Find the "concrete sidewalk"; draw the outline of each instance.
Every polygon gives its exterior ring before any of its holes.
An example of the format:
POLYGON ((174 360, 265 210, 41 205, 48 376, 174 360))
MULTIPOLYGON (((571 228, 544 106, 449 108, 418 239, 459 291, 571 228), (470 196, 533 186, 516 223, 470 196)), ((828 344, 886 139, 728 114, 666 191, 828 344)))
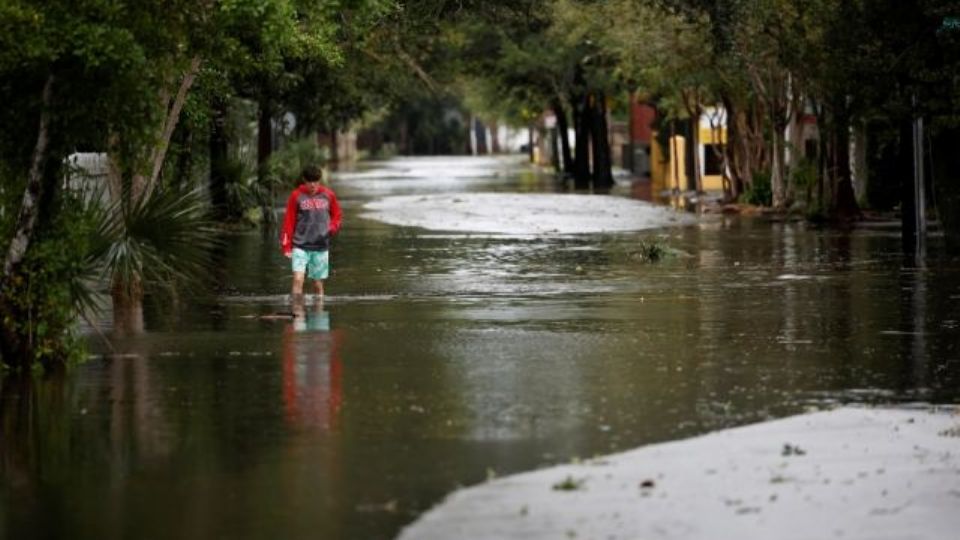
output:
POLYGON ((415 226, 432 230, 468 233, 527 235, 552 235, 629 232, 690 225, 698 222, 695 216, 650 203, 616 196, 544 193, 453 193, 385 197, 366 204, 362 217, 401 226, 415 226))
POLYGON ((960 416, 955 408, 900 409, 840 408, 717 432, 686 440, 650 446, 578 464, 564 465, 500 479, 456 492, 403 531, 400 540, 497 539, 735 539, 739 540, 910 539, 951 540, 960 537, 960 416))

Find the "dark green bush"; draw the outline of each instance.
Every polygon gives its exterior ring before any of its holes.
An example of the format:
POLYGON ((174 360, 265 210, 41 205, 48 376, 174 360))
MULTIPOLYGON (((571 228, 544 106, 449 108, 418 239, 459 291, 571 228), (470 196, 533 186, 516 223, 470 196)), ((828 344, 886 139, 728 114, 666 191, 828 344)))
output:
POLYGON ((770 206, 772 202, 771 176, 768 170, 754 173, 751 184, 746 189, 742 197, 742 202, 760 206, 770 206))
POLYGON ((2 362, 12 369, 30 368, 40 363, 48 366, 77 360, 83 356, 83 348, 75 333, 77 317, 78 285, 84 280, 89 269, 85 256, 89 250, 91 224, 80 203, 69 203, 60 205, 60 210, 51 222, 43 224, 38 237, 12 275, 0 283, 0 316, 3 325, 2 362))

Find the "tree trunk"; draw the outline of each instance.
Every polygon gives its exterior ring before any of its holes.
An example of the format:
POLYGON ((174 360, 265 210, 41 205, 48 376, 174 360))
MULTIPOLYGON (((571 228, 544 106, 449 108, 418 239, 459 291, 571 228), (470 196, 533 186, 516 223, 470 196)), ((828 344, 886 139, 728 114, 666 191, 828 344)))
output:
POLYGON ((573 115, 575 138, 574 159, 573 168, 574 188, 578 190, 585 190, 590 188, 590 139, 591 109, 588 105, 588 99, 586 95, 576 95, 571 100, 573 104, 573 115))
POLYGON ((932 140, 932 154, 937 159, 931 159, 930 179, 933 183, 937 216, 941 222, 947 247, 953 253, 960 253, 960 180, 960 154, 956 150, 960 145, 960 128, 953 127, 941 130, 932 140))
POLYGON ((536 141, 535 134, 537 128, 535 123, 531 122, 528 126, 528 158, 531 163, 536 163, 536 158, 535 145, 536 141))
POLYGON ((574 170, 574 161, 571 153, 568 135, 569 130, 566 112, 560 99, 555 98, 552 105, 557 122, 557 131, 560 144, 562 169, 565 176, 571 175, 574 170))
POLYGON ((180 188, 189 184, 193 169, 193 154, 192 149, 193 135, 192 130, 186 127, 186 125, 180 125, 175 135, 175 139, 179 148, 179 152, 176 157, 175 170, 173 181, 176 186, 180 188))
POLYGON ((472 113, 469 117, 468 129, 467 136, 468 134, 467 142, 468 146, 467 150, 469 155, 473 156, 477 156, 477 142, 475 126, 476 120, 472 113))
POLYGON ((901 119, 899 123, 898 158, 899 169, 901 230, 901 237, 903 252, 907 254, 915 253, 917 247, 918 233, 916 217, 917 203, 914 181, 913 144, 913 122, 909 119, 901 119))
POLYGON ((733 116, 732 104, 728 100, 723 99, 723 105, 726 116, 726 138, 717 137, 724 141, 720 149, 723 172, 724 192, 725 200, 730 201, 736 201, 740 195, 741 189, 741 184, 735 170, 733 159, 733 150, 734 146, 732 142, 734 137, 735 126, 732 120, 733 116))
POLYGON ((761 102, 753 102, 750 106, 749 122, 747 126, 749 136, 748 141, 749 145, 748 149, 752 154, 751 161, 754 167, 750 172, 751 180, 754 173, 759 172, 765 172, 769 170, 770 162, 768 148, 764 134, 767 126, 765 121, 766 115, 761 102))
POLYGON ((690 149, 692 153, 693 161, 693 173, 695 190, 699 194, 704 192, 703 183, 703 178, 700 154, 699 116, 691 120, 691 126, 690 149))
POLYGON ((723 105, 727 112, 727 143, 724 149, 724 157, 725 169, 729 171, 731 196, 735 201, 740 195, 749 181, 746 171, 750 170, 747 134, 745 127, 744 114, 731 98, 723 96, 723 105))
POLYGON ((499 136, 499 127, 497 121, 491 121, 489 128, 491 135, 491 154, 500 154, 501 150, 499 136))
POLYGON ((165 161, 171 138, 178 122, 189 91, 197 76, 201 62, 201 58, 194 56, 182 76, 175 95, 172 102, 169 98, 168 89, 161 89, 161 103, 164 109, 164 116, 163 121, 158 131, 158 143, 149 151, 148 164, 148 170, 145 175, 139 168, 139 163, 132 179, 131 186, 131 195, 134 199, 150 194, 158 182, 165 161))
POLYGON ((771 177, 772 207, 778 210, 783 210, 785 207, 785 188, 784 183, 782 145, 781 143, 782 137, 776 122, 774 122, 771 131, 771 177))
MULTIPOLYGON (((29 317, 29 312, 24 314, 14 298, 18 280, 28 280, 27 276, 17 277, 18 271, 35 237, 43 200, 49 200, 49 194, 55 189, 59 176, 44 174, 49 160, 50 124, 50 107, 54 78, 52 74, 47 77, 42 93, 37 139, 33 148, 27 180, 16 221, 14 232, 4 258, 3 273, 0 277, 0 319, 10 317, 15 321, 20 322, 29 317)), ((0 329, 0 360, 11 367, 28 368, 34 357, 33 349, 32 326, 28 324, 26 334, 22 325, 1 324, 0 329)))
POLYGON ((113 332, 120 336, 142 334, 144 330, 143 307, 143 285, 138 277, 134 277, 130 283, 125 283, 115 279, 111 291, 113 310, 113 332))
POLYGON ((329 162, 332 169, 336 170, 338 165, 340 156, 339 147, 338 129, 334 127, 330 131, 330 139, 329 147, 330 153, 329 162))
POLYGON ((272 127, 273 107, 270 98, 264 97, 260 101, 258 115, 257 180, 263 194, 261 202, 261 213, 266 223, 273 223, 275 219, 273 204, 275 197, 273 186, 268 177, 269 171, 269 161, 273 152, 273 131, 272 127))
POLYGON ((786 151, 785 139, 789 123, 791 107, 786 95, 788 92, 787 81, 777 87, 778 94, 776 98, 769 102, 769 111, 771 134, 771 146, 770 150, 771 162, 771 180, 772 206, 778 210, 784 210, 788 203, 788 195, 789 191, 785 157, 786 151))
POLYGON ((834 194, 833 215, 835 219, 846 221, 857 219, 860 215, 860 209, 853 190, 850 165, 850 127, 848 115, 845 110, 834 118, 832 139, 833 143, 835 189, 834 194))
POLYGON ((262 98, 259 103, 258 118, 257 151, 257 163, 261 166, 265 164, 270 158, 273 152, 272 109, 272 104, 269 98, 262 98))
POLYGON ((606 97, 604 92, 598 91, 593 94, 592 107, 593 111, 592 132, 593 164, 593 182, 594 188, 603 190, 611 188, 614 184, 612 172, 611 154, 609 140, 609 134, 607 118, 606 97))
POLYGON ((47 77, 42 93, 41 108, 36 142, 33 151, 26 186, 17 219, 13 237, 9 245, 4 259, 3 276, 5 280, 23 259, 32 241, 38 216, 38 202, 45 189, 49 190, 55 186, 44 186, 44 169, 48 156, 50 114, 49 109, 54 79, 52 74, 47 77))
POLYGON ((557 177, 562 174, 562 169, 558 136, 557 128, 555 128, 546 132, 549 138, 549 142, 551 154, 551 164, 557 177))
MULTIPOLYGON (((825 217, 826 201, 825 193, 827 180, 830 175, 829 168, 829 151, 828 136, 822 133, 818 138, 818 171, 816 189, 817 212, 821 215, 821 218, 825 217)), ((819 121, 825 120, 821 110, 821 112, 818 116, 819 121)))
POLYGON ((476 155, 488 155, 490 152, 486 126, 481 119, 475 119, 475 123, 473 128, 477 150, 476 155))
POLYGON ((688 92, 682 91, 684 104, 691 121, 690 145, 693 158, 693 173, 695 189, 698 194, 704 192, 701 167, 699 126, 702 113, 702 108, 699 100, 700 98, 698 89, 694 89, 688 92))
POLYGON ((230 211, 227 190, 227 178, 228 144, 226 131, 227 127, 228 108, 226 100, 218 96, 213 98, 209 140, 209 152, 210 166, 209 187, 212 207, 215 216, 221 220, 229 217, 230 211))
MULTIPOLYGON (((792 76, 788 74, 788 96, 785 114, 783 118, 783 132, 785 133, 784 158, 785 171, 788 173, 798 167, 805 161, 802 137, 802 130, 800 120, 803 113, 805 98, 797 89, 792 76)), ((787 176, 785 197, 788 202, 796 201, 798 197, 795 179, 787 176)))
POLYGON ((861 120, 857 123, 853 129, 853 139, 852 143, 854 152, 851 167, 853 187, 858 203, 866 201, 867 187, 867 144, 868 136, 865 122, 861 120))

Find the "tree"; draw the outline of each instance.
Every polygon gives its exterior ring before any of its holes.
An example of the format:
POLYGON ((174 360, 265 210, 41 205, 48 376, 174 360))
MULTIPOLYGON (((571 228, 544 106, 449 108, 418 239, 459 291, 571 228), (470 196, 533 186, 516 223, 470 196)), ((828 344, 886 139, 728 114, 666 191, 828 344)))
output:
MULTIPOLYGON (((600 34, 603 48, 619 51, 618 69, 622 70, 624 78, 630 82, 630 90, 645 95, 656 97, 658 108, 670 121, 684 119, 691 123, 691 146, 699 149, 699 120, 704 112, 704 105, 715 101, 722 81, 722 73, 716 68, 705 16, 680 17, 652 3, 632 0, 620 0, 606 4, 605 26, 610 30, 600 34)), ((695 188, 699 193, 703 191, 699 152, 695 151, 693 172, 695 188)))
POLYGON ((0 160, 4 177, 5 195, 3 217, 18 216, 5 222, 3 241, 6 255, 1 283, 0 316, 4 321, 0 352, 6 365, 25 366, 38 359, 64 357, 71 352, 60 337, 73 321, 69 313, 75 283, 83 272, 75 263, 84 259, 82 236, 86 230, 71 198, 57 190, 65 174, 64 158, 79 147, 91 147, 107 139, 105 126, 113 119, 124 118, 134 122, 142 119, 137 108, 111 98, 118 96, 128 97, 143 81, 135 75, 144 58, 129 32, 110 24, 110 7, 97 2, 50 2, 39 5, 11 1, 0 7, 0 96, 8 106, 2 112, 4 125, 26 126, 24 130, 7 130, 0 135, 0 160), (63 242, 74 239, 57 250, 47 249, 54 242, 63 242), (76 223, 64 218, 69 215, 76 223))
MULTIPOLYGON (((552 109, 558 120, 560 142, 565 172, 571 175, 576 189, 607 188, 613 183, 606 119, 607 95, 618 83, 612 58, 596 45, 596 34, 602 33, 599 25, 583 23, 583 4, 565 0, 546 2, 495 3, 491 6, 477 10, 472 18, 459 24, 463 37, 459 56, 470 59, 461 66, 470 81, 483 80, 482 84, 468 83, 489 90, 486 108, 502 114, 512 111, 523 123, 540 116, 544 110, 552 109), (574 156, 569 155, 570 144, 566 139, 568 110, 575 135, 574 156)), ((590 12, 600 10, 595 6, 591 6, 590 12)))
MULTIPOLYGON (((108 257, 116 313, 138 310, 151 261, 164 267, 166 277, 179 274, 178 265, 191 266, 192 257, 167 257, 197 238, 168 232, 160 237, 143 228, 144 218, 163 212, 180 224, 197 225, 196 206, 166 191, 161 175, 172 135, 191 91, 205 65, 214 70, 218 63, 241 65, 252 54, 242 38, 248 21, 257 21, 262 35, 281 41, 293 40, 298 48, 323 50, 327 43, 314 27, 302 25, 293 1, 144 1, 129 5, 95 1, 67 2, 55 0, 41 4, 13 1, 0 5, 0 95, 10 107, 1 112, 5 125, 35 126, 30 129, 0 133, 0 171, 4 176, 4 272, 0 284, 4 292, 0 313, 7 322, 26 320, 22 314, 44 309, 49 314, 68 311, 70 298, 51 287, 48 295, 24 292, 27 274, 44 266, 45 243, 79 227, 54 218, 76 203, 56 190, 65 176, 65 157, 78 149, 106 151, 111 155, 108 209, 116 243, 98 250, 108 257)), ((5 364, 26 365, 40 357, 55 357, 62 354, 37 345, 35 326, 5 324, 0 349, 5 364)), ((46 271, 34 285, 37 290, 60 281, 72 286, 80 282, 82 270, 64 261, 61 274, 46 271)), ((72 244, 67 259, 87 261, 94 250, 92 242, 72 244)), ((55 337, 69 326, 70 317, 49 317, 58 327, 44 331, 55 337)), ((92 233, 106 231, 91 225, 92 233)))

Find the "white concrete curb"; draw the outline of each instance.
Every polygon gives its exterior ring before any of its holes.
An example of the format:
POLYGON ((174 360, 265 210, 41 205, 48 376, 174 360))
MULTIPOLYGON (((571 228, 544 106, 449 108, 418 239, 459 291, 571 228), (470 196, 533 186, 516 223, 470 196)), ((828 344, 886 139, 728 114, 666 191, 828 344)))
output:
POLYGON ((456 492, 400 533, 400 540, 497 539, 735 539, 739 540, 910 539, 949 540, 960 537, 960 416, 953 409, 888 409, 842 408, 717 432, 691 439, 650 446, 580 464, 565 465, 504 478, 456 492))

